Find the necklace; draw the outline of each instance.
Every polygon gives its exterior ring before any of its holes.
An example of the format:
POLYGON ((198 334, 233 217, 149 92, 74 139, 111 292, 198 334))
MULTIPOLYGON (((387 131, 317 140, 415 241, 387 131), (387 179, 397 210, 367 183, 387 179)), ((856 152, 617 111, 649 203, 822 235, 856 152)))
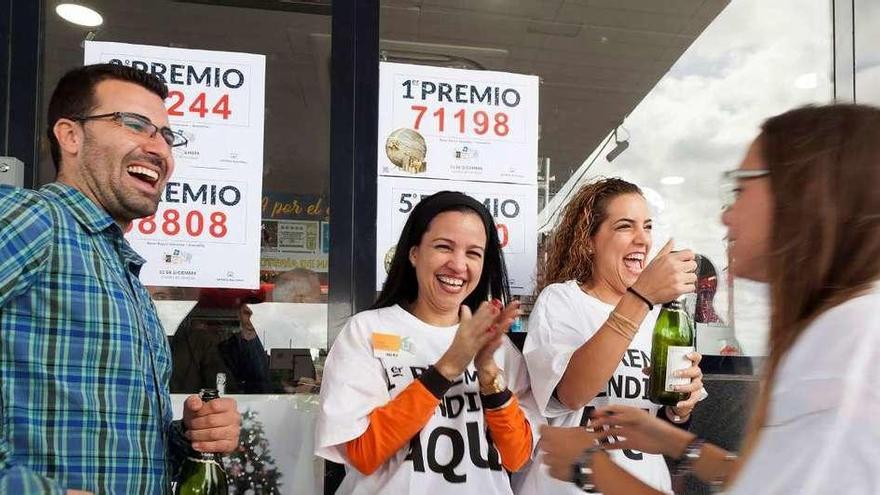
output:
POLYGON ((622 296, 622 294, 618 296, 616 301, 611 302, 599 296, 599 294, 593 289, 587 288, 585 284, 578 282, 579 288, 586 294, 603 303, 604 304, 608 304, 613 306, 617 304, 622 296))

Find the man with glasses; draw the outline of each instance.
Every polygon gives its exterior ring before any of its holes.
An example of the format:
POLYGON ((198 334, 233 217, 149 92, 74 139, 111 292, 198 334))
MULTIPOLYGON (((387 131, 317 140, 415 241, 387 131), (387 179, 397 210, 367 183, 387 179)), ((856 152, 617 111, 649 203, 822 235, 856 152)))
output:
POLYGON ((48 139, 58 179, 36 191, 0 186, 0 442, 0 493, 99 493, 154 494, 169 492, 173 473, 191 451, 228 452, 237 447, 240 418, 235 401, 221 398, 204 404, 195 395, 185 400, 183 420, 173 421, 168 385, 172 364, 167 341, 151 298, 137 277, 144 262, 122 236, 132 220, 154 214, 165 185, 175 166, 171 148, 187 142, 169 128, 164 102, 168 89, 158 77, 121 65, 101 64, 74 69, 59 80, 48 109, 48 139))

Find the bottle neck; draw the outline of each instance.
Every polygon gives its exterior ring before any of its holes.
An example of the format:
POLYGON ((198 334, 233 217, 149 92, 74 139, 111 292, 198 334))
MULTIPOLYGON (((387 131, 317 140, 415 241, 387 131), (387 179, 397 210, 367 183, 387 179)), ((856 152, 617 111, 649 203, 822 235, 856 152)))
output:
POLYGON ((216 389, 200 389, 199 395, 202 401, 207 402, 219 398, 219 391, 216 389))
POLYGON ((222 466, 222 459, 220 454, 214 453, 198 452, 194 452, 187 456, 187 462, 194 463, 198 465, 212 464, 216 464, 222 466))
MULTIPOLYGON (((220 463, 220 457, 217 453, 197 452, 197 455, 191 458, 197 461, 204 462, 220 463)), ((219 393, 217 389, 200 389, 199 396, 204 403, 219 398, 219 393)))

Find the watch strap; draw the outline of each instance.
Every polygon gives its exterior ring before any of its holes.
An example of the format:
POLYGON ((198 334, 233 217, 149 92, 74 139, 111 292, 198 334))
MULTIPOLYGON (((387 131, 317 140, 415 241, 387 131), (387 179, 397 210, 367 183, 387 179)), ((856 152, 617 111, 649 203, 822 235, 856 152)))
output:
POLYGON ((597 493, 593 475, 592 463, 593 455, 601 449, 598 445, 593 444, 583 452, 576 462, 571 466, 572 470, 572 482, 585 493, 597 493))
POLYGON ((503 391, 487 395, 480 393, 482 405, 484 409, 489 410, 501 408, 509 402, 513 395, 513 393, 508 389, 503 390, 503 391))
POLYGON ((442 398, 452 385, 452 381, 446 379, 434 366, 429 366, 417 379, 422 382, 422 383, 428 391, 438 399, 442 399, 442 398))

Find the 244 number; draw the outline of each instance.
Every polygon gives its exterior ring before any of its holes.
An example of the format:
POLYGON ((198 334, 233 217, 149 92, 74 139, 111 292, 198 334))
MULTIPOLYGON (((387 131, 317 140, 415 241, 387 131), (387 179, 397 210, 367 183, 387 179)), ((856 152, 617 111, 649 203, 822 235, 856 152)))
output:
POLYGON ((175 90, 169 91, 168 96, 172 101, 168 109, 168 115, 181 117, 185 115, 186 111, 190 113, 198 114, 200 118, 205 118, 209 113, 219 115, 226 121, 232 113, 229 107, 229 94, 223 95, 208 109, 207 95, 203 92, 198 94, 188 106, 185 106, 185 96, 183 92, 175 90))

